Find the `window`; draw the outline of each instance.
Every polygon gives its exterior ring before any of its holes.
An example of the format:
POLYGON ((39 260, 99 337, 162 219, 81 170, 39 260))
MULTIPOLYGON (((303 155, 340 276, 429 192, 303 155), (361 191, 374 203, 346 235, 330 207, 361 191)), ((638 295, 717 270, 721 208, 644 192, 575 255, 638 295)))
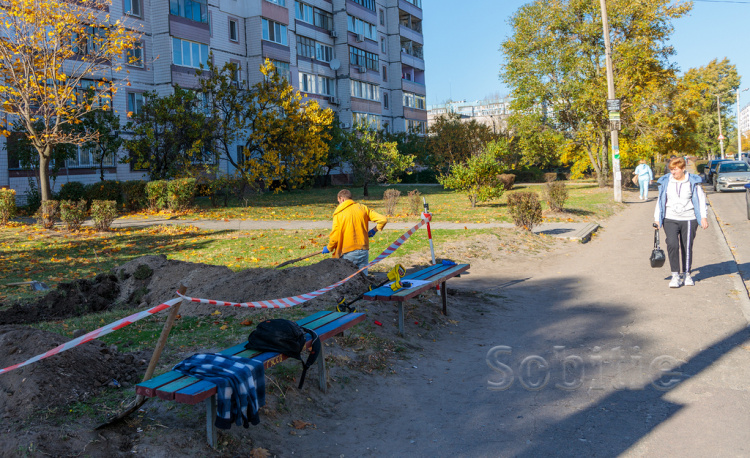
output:
POLYGON ((275 66, 276 72, 282 79, 286 79, 287 81, 291 81, 290 74, 290 64, 286 62, 276 61, 278 60, 272 60, 273 65, 275 66))
POLYGON ((364 125, 376 129, 380 129, 381 121, 380 116, 375 114, 363 113, 353 112, 353 120, 354 124, 364 125))
POLYGON ((415 132, 424 134, 425 133, 426 121, 410 120, 406 120, 407 127, 407 131, 410 132, 415 132))
POLYGON ((282 6, 286 6, 285 0, 265 0, 271 3, 278 4, 276 5, 282 6))
POLYGON ((97 93, 98 82, 91 80, 80 80, 74 89, 76 100, 79 104, 87 100, 89 100, 94 107, 99 107, 103 104, 101 98, 97 93))
POLYGON ((422 4, 421 5, 421 0, 406 0, 407 2, 412 4, 420 8, 421 8, 422 4))
POLYGON ((415 93, 404 92, 403 97, 403 106, 408 107, 415 108, 424 110, 426 105, 425 97, 420 95, 414 94, 415 93))
POLYGON ((361 81, 354 80, 350 80, 351 96, 368 100, 376 101, 380 101, 380 91, 378 86, 373 84, 368 83, 361 81))
POLYGON ((387 82, 387 66, 384 65, 382 68, 382 78, 384 82, 387 82))
POLYGON ((335 79, 322 76, 309 74, 301 72, 299 73, 300 91, 311 94, 316 94, 330 96, 335 96, 335 79))
POLYGON ((127 65, 138 67, 144 67, 144 55, 143 42, 134 42, 132 48, 126 51, 126 61, 127 65))
MULTIPOLYGON (((95 147, 86 147, 80 146, 77 147, 73 157, 65 160, 65 166, 68 168, 82 168, 98 166, 99 162, 98 152, 95 147)), ((103 166, 108 167, 112 167, 116 165, 115 160, 115 154, 108 154, 102 161, 103 166)))
POLYGON ((329 31, 333 29, 333 16, 332 14, 316 8, 314 10, 314 26, 320 27, 329 31))
POLYGON ((380 25, 386 26, 385 14, 385 10, 381 8, 380 10, 379 8, 379 19, 380 25))
POLYGON ((364 7, 373 11, 375 11, 375 0, 351 0, 358 4, 364 7))
POLYGON ((244 146, 240 145, 237 145, 236 148, 237 155, 236 160, 237 164, 240 165, 244 164, 245 161, 244 146))
POLYGON ((287 45, 287 27, 282 24, 263 18, 262 21, 262 39, 284 45, 287 45))
POLYGON ((72 33, 71 37, 72 45, 72 51, 77 54, 96 54, 101 48, 102 43, 106 42, 106 29, 101 27, 96 27, 88 26, 85 35, 80 35, 76 33, 72 33))
POLYGON ((386 39, 385 37, 381 37, 381 51, 383 54, 387 54, 387 44, 386 39))
POLYGON ((383 108, 385 109, 389 109, 389 95, 384 89, 383 91, 382 98, 383 104, 383 108))
POLYGON ((232 76, 232 81, 238 83, 242 82, 242 70, 241 63, 235 60, 230 60, 230 63, 234 65, 235 67, 232 76))
POLYGON ((229 37, 230 41, 238 42, 239 40, 238 21, 229 19, 229 37))
POLYGON ((128 113, 132 113, 134 115, 138 114, 141 110, 144 103, 144 98, 142 93, 131 92, 127 94, 127 107, 128 113))
POLYGON ((333 47, 325 45, 320 43, 316 43, 316 56, 318 60, 326 62, 330 62, 333 58, 333 47))
POLYGON ((315 41, 309 38, 297 35, 297 55, 308 58, 313 59, 315 58, 315 41))
POLYGON ((198 22, 207 23, 208 21, 207 6, 207 0, 170 0, 170 14, 193 20, 198 22))
POLYGON ((295 18, 311 24, 313 23, 313 7, 304 3, 295 0, 295 18))
POLYGON ((182 40, 177 38, 173 38, 173 63, 176 65, 188 67, 199 68, 200 64, 207 65, 208 53, 208 45, 182 40))
POLYGON ((363 67, 377 71, 379 67, 379 58, 377 54, 371 53, 351 46, 349 47, 350 53, 350 64, 354 66, 358 66, 363 67))
POLYGON ((349 15, 348 18, 348 31, 358 34, 362 34, 366 38, 373 40, 376 40, 376 26, 353 16, 349 15))
POLYGON ((133 16, 141 17, 141 7, 140 0, 124 0, 124 13, 133 16))

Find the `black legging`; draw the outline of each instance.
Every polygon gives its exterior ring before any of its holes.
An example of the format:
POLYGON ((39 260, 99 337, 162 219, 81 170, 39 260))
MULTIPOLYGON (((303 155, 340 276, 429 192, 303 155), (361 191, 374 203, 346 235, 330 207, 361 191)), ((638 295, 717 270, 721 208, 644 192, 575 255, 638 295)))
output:
POLYGON ((697 231, 698 223, 696 219, 684 221, 665 219, 663 223, 663 227, 665 232, 669 263, 672 272, 686 273, 690 273, 692 265, 693 242, 697 231), (682 264, 682 269, 679 268, 682 264))

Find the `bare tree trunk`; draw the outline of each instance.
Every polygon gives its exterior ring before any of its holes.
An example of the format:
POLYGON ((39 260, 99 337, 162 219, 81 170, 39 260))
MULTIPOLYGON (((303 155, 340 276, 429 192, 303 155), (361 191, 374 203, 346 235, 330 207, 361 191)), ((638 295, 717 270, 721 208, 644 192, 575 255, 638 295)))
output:
POLYGON ((367 181, 365 181, 363 187, 363 196, 365 197, 369 197, 368 189, 368 185, 367 181))
POLYGON ((52 194, 49 179, 49 165, 51 154, 51 146, 47 145, 43 150, 39 151, 39 172, 40 182, 41 200, 44 202, 52 198, 52 194))

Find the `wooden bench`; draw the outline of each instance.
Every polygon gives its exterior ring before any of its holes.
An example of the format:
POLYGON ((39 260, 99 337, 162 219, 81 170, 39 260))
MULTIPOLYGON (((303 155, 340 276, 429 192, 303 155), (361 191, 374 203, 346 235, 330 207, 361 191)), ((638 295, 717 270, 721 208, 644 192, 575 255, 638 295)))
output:
POLYGON ((394 292, 389 285, 384 285, 364 294, 363 299, 373 301, 394 302, 398 302, 399 318, 399 333, 404 336, 404 314, 403 305, 405 301, 418 295, 423 292, 440 284, 441 295, 442 299, 442 313, 447 316, 447 292, 445 283, 450 278, 459 276, 470 268, 470 264, 444 264, 440 263, 411 273, 405 276, 400 280, 408 282, 414 280, 426 281, 429 282, 409 287, 404 287, 394 292))
MULTIPOLYGON (((206 417, 207 439, 210 446, 215 448, 217 441, 217 430, 214 423, 217 414, 216 393, 216 386, 212 383, 188 376, 176 371, 171 371, 136 385, 136 394, 148 397, 157 397, 164 400, 170 400, 180 403, 193 405, 202 401, 206 401, 206 417)), ((322 311, 297 321, 298 325, 314 330, 322 342, 339 334, 364 320, 366 316, 364 313, 350 313, 322 311)), ((277 353, 247 350, 244 342, 217 353, 224 355, 232 355, 262 361, 265 369, 269 368, 286 360, 287 356, 277 353)), ((324 346, 321 346, 321 353, 316 360, 319 370, 319 387, 325 393, 327 381, 324 346)), ((310 346, 310 336, 307 335, 307 350, 310 346)))

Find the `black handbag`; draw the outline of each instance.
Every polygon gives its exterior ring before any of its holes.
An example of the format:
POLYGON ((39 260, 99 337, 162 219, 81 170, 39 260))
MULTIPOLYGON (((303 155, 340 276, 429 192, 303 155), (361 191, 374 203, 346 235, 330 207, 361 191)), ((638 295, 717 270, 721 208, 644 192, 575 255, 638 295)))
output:
POLYGON ((650 259, 650 263, 652 268, 660 268, 665 264, 666 258, 664 251, 660 248, 659 243, 659 230, 657 225, 655 223, 654 244, 654 248, 651 254, 650 259))

